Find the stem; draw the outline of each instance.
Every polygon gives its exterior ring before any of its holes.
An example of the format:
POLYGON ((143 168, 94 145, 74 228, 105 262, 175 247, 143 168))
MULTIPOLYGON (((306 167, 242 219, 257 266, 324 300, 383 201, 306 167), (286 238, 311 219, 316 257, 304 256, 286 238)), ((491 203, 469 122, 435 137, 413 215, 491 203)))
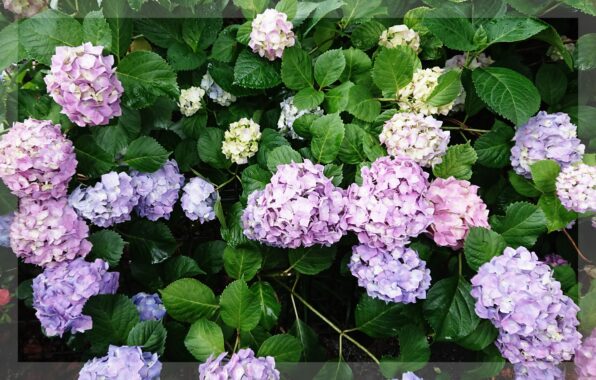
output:
POLYGON ((589 263, 593 263, 582 253, 577 244, 565 228, 562 231, 565 235, 569 241, 580 257, 584 260, 589 263))
POLYGON ((237 173, 237 168, 235 172, 234 172, 232 177, 231 177, 227 180, 221 184, 216 186, 216 190, 219 190, 226 185, 230 183, 237 178, 238 178, 237 173))
POLYGON ((443 126, 442 129, 449 130, 457 130, 473 132, 478 133, 486 133, 490 132, 489 130, 485 130, 469 128, 464 128, 456 126, 443 126))
POLYGON ((233 349, 233 352, 237 352, 236 351, 239 345, 240 339, 240 333, 238 328, 236 331, 237 332, 236 339, 233 349))
POLYGON ((460 276, 461 276, 463 272, 462 257, 462 253, 460 252, 458 256, 458 272, 460 276))
POLYGON ((376 100, 383 102, 395 102, 398 100, 394 98, 376 98, 376 100))
POLYGON ((339 334, 339 355, 340 361, 344 361, 343 354, 343 333, 341 334, 339 334))
POLYGON ((353 338, 343 332, 342 331, 342 335, 344 335, 347 340, 348 340, 364 352, 378 365, 380 364, 380 361, 376 358, 377 357, 373 354, 361 344, 353 338))

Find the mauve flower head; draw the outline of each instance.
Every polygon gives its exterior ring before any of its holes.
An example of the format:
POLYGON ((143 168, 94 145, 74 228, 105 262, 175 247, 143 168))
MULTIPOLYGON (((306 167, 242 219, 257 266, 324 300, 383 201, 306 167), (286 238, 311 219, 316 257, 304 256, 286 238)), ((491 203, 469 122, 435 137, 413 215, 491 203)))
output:
POLYGON ((28 119, 23 122, 16 122, 0 140, 0 176, 11 192, 19 197, 26 197, 41 200, 66 196, 68 183, 76 172, 77 162, 72 142, 63 136, 59 125, 55 125, 50 121, 41 121, 33 119, 28 119))
POLYGON ((574 360, 576 372, 578 376, 578 380, 591 380, 596 379, 596 329, 593 329, 590 336, 585 339, 583 343, 576 351, 574 360))
POLYGON ((214 185, 200 177, 194 177, 183 187, 183 194, 181 198, 181 204, 186 216, 190 219, 194 221, 198 220, 201 224, 215 219, 215 212, 214 208, 218 195, 214 185))
MULTIPOLYGON (((472 69, 487 67, 494 63, 494 60, 489 56, 485 55, 485 53, 481 53, 476 57, 472 58, 472 59, 468 64, 469 69, 474 70, 472 69)), ((450 69, 454 68, 459 69, 463 69, 465 66, 467 58, 465 54, 458 54, 449 59, 445 63, 445 69, 450 69)), ((451 112, 460 112, 464 110, 466 95, 465 91, 462 86, 460 94, 455 100, 451 112)))
POLYGON ((47 8, 48 0, 3 0, 4 8, 14 14, 18 18, 32 17, 43 10, 47 8))
POLYGON ((426 195, 427 199, 433 203, 435 211, 432 223, 429 228, 429 233, 437 245, 450 247, 455 250, 462 248, 471 227, 479 227, 490 228, 488 217, 489 212, 486 205, 478 195, 478 187, 465 180, 459 180, 452 177, 447 179, 437 178, 430 185, 426 195))
POLYGON ((33 280, 33 306, 36 310, 36 314, 47 336, 61 336, 66 332, 77 333, 91 329, 93 325, 92 318, 82 314, 83 308, 88 299, 98 294, 114 294, 118 287, 119 272, 108 272, 108 264, 99 258, 92 262, 87 262, 82 257, 71 261, 58 263, 46 269, 33 280))
POLYGON ((267 9, 262 13, 257 15, 252 22, 252 29, 250 36, 249 47, 255 52, 271 61, 282 57, 284 48, 294 46, 295 41, 292 23, 287 19, 287 15, 274 9, 267 9))
POLYGON ((135 171, 131 172, 133 186, 139 198, 138 203, 135 209, 140 216, 145 217, 151 221, 155 221, 161 218, 169 219, 170 215, 179 196, 179 192, 184 183, 184 176, 180 173, 176 161, 172 160, 168 160, 161 168, 152 173, 142 173, 135 171))
POLYGON ((199 380, 280 380, 280 375, 279 371, 275 369, 275 359, 269 356, 265 357, 256 357, 253 351, 250 348, 240 349, 240 350, 232 355, 228 361, 224 363, 224 359, 227 355, 227 351, 221 354, 217 357, 211 355, 204 363, 199 366, 199 380))
POLYGON ((95 358, 87 362, 81 370, 79 374, 79 380, 159 380, 162 368, 162 363, 158 360, 158 355, 147 352, 143 352, 139 346, 118 346, 110 345, 107 356, 99 358, 95 358))
POLYGON ((449 103, 441 106, 436 106, 426 103, 427 99, 438 85, 438 79, 445 71, 443 68, 435 67, 423 69, 421 68, 414 73, 412 80, 409 84, 399 90, 397 94, 398 98, 398 103, 401 111, 408 112, 413 112, 420 113, 424 115, 429 115, 438 114, 447 115, 453 106, 454 102, 449 103))
POLYGON ((295 120, 306 114, 323 115, 324 111, 319 107, 314 108, 316 109, 300 110, 294 105, 294 96, 285 99, 280 103, 281 113, 277 125, 280 133, 293 139, 302 140, 302 138, 294 131, 293 126, 295 120))
POLYGON ((543 261, 548 265, 553 268, 559 266, 568 264, 567 260, 566 260, 561 256, 555 253, 551 253, 551 254, 545 256, 543 261))
POLYGON ((110 172, 101 176, 101 180, 91 187, 78 186, 69 197, 69 204, 76 210, 78 214, 92 223, 100 227, 107 227, 130 220, 133 208, 138 204, 139 198, 134 189, 131 177, 125 173, 110 172))
POLYGON ((5 247, 10 248, 10 229, 12 222, 14 218, 14 214, 13 213, 9 214, 0 216, 0 247, 5 247))
POLYGON ((415 237, 426 230, 432 221, 434 208, 431 202, 426 199, 426 193, 429 185, 428 176, 417 163, 409 159, 382 157, 372 163, 371 167, 363 167, 361 171, 362 185, 352 184, 347 191, 347 218, 348 228, 357 233, 360 243, 390 251, 396 247, 403 246, 410 242, 410 238, 415 237))
POLYGON ((590 212, 596 212, 596 166, 590 166, 583 163, 578 163, 563 168, 559 174, 556 181, 556 188, 557 194, 561 202, 566 209, 581 213, 590 212))
POLYGON ((87 239, 90 230, 87 225, 68 204, 66 197, 59 200, 36 201, 29 199, 23 199, 13 221, 10 231, 10 240, 13 252, 27 263, 43 266, 53 263, 72 260, 78 257, 84 257, 90 252, 92 245, 87 239))
POLYGON ((200 87, 190 87, 190 88, 181 90, 178 104, 180 111, 184 116, 189 117, 193 115, 197 112, 202 108, 202 101, 205 94, 205 90, 200 87))
POLYGON ((517 380, 559 380, 563 379, 563 371, 559 366, 548 362, 538 361, 532 361, 515 364, 514 366, 515 378, 517 380))
POLYGON ((425 116, 421 114, 413 113, 396 113, 392 118, 385 122, 383 129, 379 137, 381 143, 385 145, 389 154, 396 157, 403 157, 411 159, 423 167, 430 167, 442 162, 442 157, 445 153, 450 139, 450 132, 441 130, 442 121, 437 120, 431 116, 425 116))
POLYGON ((71 121, 81 127, 89 125, 94 126, 108 124, 111 118, 121 116, 120 98, 123 92, 123 87, 117 77, 113 67, 114 59, 113 55, 102 56, 103 46, 94 46, 88 42, 76 47, 60 46, 56 47, 56 52, 52 58, 50 72, 44 79, 50 96, 63 108, 62 113, 68 116, 71 121))
POLYGON ((224 140, 222 144, 222 153, 233 162, 239 165, 246 164, 249 158, 255 155, 258 150, 258 143, 261 137, 260 126, 251 119, 243 118, 238 121, 231 123, 228 130, 224 133, 224 140))
POLYGON ((236 97, 222 89, 214 80, 208 72, 202 77, 200 85, 201 88, 205 91, 207 96, 216 103, 222 106, 229 106, 236 101, 236 97))
POLYGON ((139 313, 141 321, 156 320, 162 320, 166 313, 166 310, 161 299, 157 293, 151 294, 141 292, 136 294, 132 297, 132 301, 135 305, 139 313))
POLYGON ((423 378, 418 377, 415 373, 411 372, 406 372, 402 374, 401 380, 423 380, 423 378))
POLYGON ((252 192, 248 198, 247 206, 242 216, 242 222, 245 235, 250 239, 275 247, 289 248, 308 247, 319 244, 329 246, 339 241, 346 232, 345 216, 346 202, 344 191, 333 185, 332 181, 324 175, 324 169, 323 165, 313 164, 309 159, 303 162, 279 165, 269 184, 262 190, 252 192))
POLYGON ((585 147, 577 137, 577 127, 571 121, 568 115, 564 113, 549 114, 541 110, 537 115, 529 119, 527 123, 517 128, 514 138, 515 144, 511 150, 511 163, 517 174, 531 178, 530 165, 542 160, 549 159, 556 161, 563 168, 582 159, 585 147))
POLYGON ((394 25, 383 31, 379 39, 379 45, 388 48, 395 48, 398 46, 408 46, 416 52, 420 52, 420 35, 414 30, 405 25, 394 25))
POLYGON ((431 278, 429 269, 427 269, 425 261, 421 260, 415 251, 407 247, 397 247, 389 252, 382 249, 374 248, 364 245, 355 245, 353 249, 351 259, 348 265, 351 272, 358 280, 359 286, 364 287, 370 297, 377 298, 387 302, 404 303, 413 303, 420 299, 426 299, 426 292, 430 285, 431 278))

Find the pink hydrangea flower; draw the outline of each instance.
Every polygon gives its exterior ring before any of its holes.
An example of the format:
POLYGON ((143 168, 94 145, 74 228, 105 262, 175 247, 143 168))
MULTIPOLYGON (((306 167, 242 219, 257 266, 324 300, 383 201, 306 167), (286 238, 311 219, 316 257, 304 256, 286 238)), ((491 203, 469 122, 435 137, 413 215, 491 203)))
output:
POLYGON ((14 14, 18 18, 22 18, 31 17, 35 15, 43 10, 47 8, 48 0, 4 0, 3 2, 4 8, 14 14))
POLYGON ((257 15, 252 22, 252 30, 250 34, 250 38, 249 45, 255 53, 257 53, 262 57, 264 57, 271 61, 282 57, 284 48, 294 46, 295 42, 294 34, 292 30, 293 24, 287 19, 287 15, 274 9, 267 9, 262 13, 257 15))
POLYGON ((581 213, 588 212, 596 212, 596 166, 590 166, 583 163, 578 163, 570 166, 564 167, 558 176, 556 182, 556 188, 557 194, 561 202, 566 209, 581 213))

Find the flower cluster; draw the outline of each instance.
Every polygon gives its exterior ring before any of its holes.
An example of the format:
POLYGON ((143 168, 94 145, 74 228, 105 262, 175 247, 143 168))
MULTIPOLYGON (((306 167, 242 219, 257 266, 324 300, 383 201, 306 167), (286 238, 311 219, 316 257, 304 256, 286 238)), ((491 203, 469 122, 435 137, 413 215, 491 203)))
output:
POLYGON ((561 202, 566 209, 581 213, 588 212, 596 212, 596 166, 590 166, 582 163, 578 163, 574 165, 564 167, 558 176, 556 182, 556 188, 557 194, 561 202))
POLYGON ((381 143, 385 145, 389 154, 396 157, 403 157, 411 159, 423 167, 428 167, 436 165, 442 161, 442 157, 445 153, 450 139, 450 132, 441 130, 442 121, 437 120, 431 116, 426 116, 414 113, 396 113, 392 118, 385 122, 383 129, 379 137, 381 143))
POLYGON ((291 138, 301 140, 302 138, 294 131, 293 126, 294 121, 304 115, 307 114, 323 115, 323 111, 319 106, 315 109, 305 110, 300 110, 295 106, 293 101, 294 97, 288 97, 280 103, 281 112, 277 124, 278 128, 282 134, 291 138))
POLYGON ((128 174, 124 173, 111 172, 106 174, 102 175, 101 180, 92 187, 84 187, 80 186, 72 192, 69 198, 69 202, 78 214, 100 227, 107 227, 130 220, 130 215, 133 209, 137 204, 139 199, 133 186, 132 179, 128 174))
POLYGON ((255 155, 258 150, 258 143, 261 137, 260 126, 251 119, 243 118, 238 121, 231 123, 228 130, 224 133, 224 140, 222 144, 222 153, 233 162, 239 165, 247 163, 249 158, 255 155))
MULTIPOLYGON (((487 67, 491 65, 495 61, 489 56, 485 55, 485 53, 482 53, 477 56, 473 57, 468 64, 468 68, 472 70, 478 68, 487 67)), ((445 69, 462 69, 465 67, 467 58, 465 54, 460 54, 453 57, 445 61, 445 69)), ((460 95, 454 100, 452 111, 457 112, 463 111, 465 103, 466 94, 464 89, 462 88, 460 95)))
POLYGON ((411 82, 407 85, 398 91, 398 102, 401 111, 421 113, 425 115, 438 114, 447 115, 453 106, 453 102, 440 106, 436 106, 426 103, 427 98, 431 95, 438 83, 439 77, 444 73, 444 69, 437 67, 423 69, 418 69, 414 74, 411 82))
POLYGON ((200 223, 204 223, 215 219, 215 212, 214 208, 217 197, 217 192, 214 185, 200 177, 196 177, 189 180, 189 182, 183 187, 183 194, 181 198, 181 204, 186 216, 193 221, 199 220, 200 223))
POLYGON ((189 117, 193 115, 197 112, 202 108, 202 101, 205 94, 205 90, 200 87, 191 87, 187 89, 182 89, 180 95, 178 104, 180 111, 184 116, 189 117))
POLYGON ((548 265, 553 268, 559 266, 568 264, 567 260, 566 260, 561 256, 555 253, 550 254, 545 256, 543 261, 548 265))
POLYGON ((28 119, 23 122, 16 122, 0 140, 0 177, 11 191, 19 197, 28 197, 40 200, 62 197, 66 195, 68 183, 76 172, 77 162, 72 142, 65 138, 60 129, 60 125, 55 125, 51 122, 28 119))
POLYGON ((402 376, 401 380, 423 380, 422 378, 418 377, 415 373, 411 372, 406 372, 402 374, 402 376))
POLYGON ((514 364, 515 380, 559 380, 563 379, 563 371, 556 365, 551 363, 538 361, 539 362, 526 362, 514 364))
POLYGON ((353 251, 349 265, 351 272, 358 280, 358 284, 366 289, 369 296, 389 302, 404 303, 412 303, 420 299, 426 298, 426 292, 430 285, 430 270, 426 268, 426 264, 413 249, 405 247, 397 247, 388 252, 384 250, 363 245, 355 245, 353 251))
POLYGON ((11 225, 14 219, 14 214, 0 215, 0 247, 5 247, 10 248, 10 231, 11 225))
POLYGON ((586 338, 581 346, 576 350, 575 357, 576 372, 578 376, 578 380, 588 380, 596 378, 596 329, 593 329, 591 335, 586 338))
POLYGON ((159 360, 157 354, 142 351, 140 347, 136 346, 118 346, 110 345, 107 356, 99 358, 95 358, 87 362, 81 370, 79 374, 78 380, 118 380, 122 379, 139 380, 159 380, 162 368, 162 364, 159 360))
POLYGON ((16 16, 22 18, 32 17, 46 8, 48 1, 46 0, 3 0, 4 8, 12 13, 16 16))
POLYGON ((108 124, 110 119, 121 115, 120 99, 123 92, 123 87, 117 78, 113 67, 114 59, 113 55, 102 56, 103 46, 93 46, 90 42, 77 47, 60 46, 56 48, 56 52, 52 59, 50 73, 44 79, 47 86, 47 90, 51 97, 63 108, 62 113, 68 116, 70 120, 79 126, 93 125, 92 126, 108 124))
POLYGON ((256 357, 253 351, 250 348, 241 349, 232 355, 227 363, 222 362, 227 355, 227 351, 216 357, 210 356, 204 363, 199 366, 199 380, 205 380, 242 379, 277 380, 281 379, 279 371, 275 369, 275 359, 269 356, 265 357, 256 357))
POLYGON ((435 209, 432 223, 429 228, 430 234, 437 245, 450 247, 455 250, 462 248, 471 227, 482 227, 489 228, 488 217, 489 212, 486 205, 478 195, 478 187, 465 180, 459 180, 452 177, 447 179, 437 178, 430 185, 426 196, 429 201, 433 203, 435 209))
POLYGON ((420 50, 420 37, 418 33, 412 29, 409 28, 405 25, 394 25, 383 31, 379 39, 379 45, 388 48, 394 48, 398 46, 408 46, 418 53, 420 50))
POLYGON ((284 48, 294 46, 295 42, 294 33, 292 30, 293 25, 287 18, 286 14, 273 9, 267 9, 262 13, 257 15, 252 22, 252 29, 250 36, 249 47, 255 52, 271 61, 282 57, 284 48))
POLYGON ((168 160, 160 169, 153 173, 145 173, 131 172, 133 186, 138 197, 138 203, 135 209, 139 215, 153 221, 157 220, 161 218, 169 219, 170 215, 179 196, 179 191, 184 184, 184 177, 179 171, 177 163, 173 160, 168 160))
POLYGON ((497 341, 497 345, 504 357, 514 364, 539 361, 556 364, 566 360, 570 360, 575 350, 581 344, 581 336, 577 330, 578 321, 576 315, 579 309, 568 296, 563 295, 560 283, 555 280, 549 266, 539 261, 537 256, 523 247, 516 249, 506 248, 501 256, 495 257, 480 267, 477 275, 472 278, 472 295, 476 300, 476 314, 482 318, 489 319, 500 331, 497 341))
POLYGON ((84 305, 90 297, 100 294, 114 294, 118 287, 119 272, 107 272, 108 264, 101 259, 97 259, 93 262, 87 262, 82 257, 72 261, 59 263, 46 269, 33 280, 33 306, 36 310, 36 315, 48 336, 60 336, 69 331, 73 333, 83 332, 92 328, 92 317, 82 314, 84 305))
POLYGON ((585 147, 577 137, 577 127, 571 123, 569 116, 564 113, 549 114, 541 110, 537 115, 529 119, 527 123, 517 129, 514 138, 515 144, 511 150, 511 163, 517 174, 530 178, 531 174, 530 168, 532 164, 545 159, 555 160, 564 168, 571 164, 581 160, 585 147))
POLYGON ((161 299, 158 294, 151 294, 140 292, 132 297, 132 301, 136 307, 139 313, 141 321, 156 320, 162 320, 166 313, 166 310, 161 299))
POLYGON ((10 230, 10 240, 12 249, 17 256, 27 263, 45 266, 51 263, 73 260, 77 257, 84 257, 91 251, 91 243, 87 240, 89 229, 85 223, 68 204, 66 197, 59 200, 36 201, 29 199, 22 199, 19 210, 16 214, 10 230))
POLYGON ((208 72, 202 77, 200 85, 201 88, 205 91, 207 96, 216 103, 222 106, 228 106, 236 101, 236 97, 233 95, 225 91, 216 83, 208 72))
POLYGON ((339 241, 346 231, 345 217, 346 203, 344 191, 340 188, 334 186, 329 178, 325 177, 323 165, 314 164, 307 159, 302 163, 294 163, 278 166, 277 171, 263 190, 255 191, 249 195, 247 205, 242 217, 244 233, 249 239, 256 240, 271 246, 287 248, 307 247, 317 244, 329 246, 339 241))
MULTIPOLYGON (((563 60, 563 56, 559 50, 557 46, 550 46, 546 53, 549 58, 553 61, 559 61, 563 60)), ((576 45, 573 40, 568 37, 564 35, 561 35, 561 40, 565 49, 572 55, 576 49, 576 45)))

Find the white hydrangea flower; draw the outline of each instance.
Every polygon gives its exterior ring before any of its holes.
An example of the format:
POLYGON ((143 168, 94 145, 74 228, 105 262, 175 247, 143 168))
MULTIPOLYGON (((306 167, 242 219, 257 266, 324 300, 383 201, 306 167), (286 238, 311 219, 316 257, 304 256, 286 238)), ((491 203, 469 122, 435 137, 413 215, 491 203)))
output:
POLYGON ((247 163, 249 158, 255 155, 258 150, 258 143, 261 137, 260 126, 251 119, 243 118, 237 122, 231 123, 227 132, 225 132, 224 139, 222 146, 222 153, 233 162, 239 165, 247 163))
MULTIPOLYGON (((469 64, 469 68, 472 69, 487 67, 494 63, 494 60, 489 56, 483 53, 473 58, 469 64)), ((466 58, 465 54, 460 54, 452 57, 445 62, 445 70, 453 68, 463 69, 466 62, 466 58)), ((462 88, 460 95, 454 100, 452 111, 455 112, 460 112, 464 110, 466 95, 465 90, 462 88)))
POLYGON ((202 100, 205 94, 205 90, 199 87, 189 87, 191 88, 181 90, 181 94, 179 99, 178 106, 180 107, 180 111, 184 116, 189 117, 193 115, 201 109, 202 105, 202 100))
MULTIPOLYGON (((562 34, 561 39, 562 41, 566 50, 571 54, 575 53, 576 45, 572 39, 562 34)), ((547 56, 553 61, 559 61, 563 60, 563 57, 559 50, 553 46, 550 46, 548 50, 547 51, 547 56)))
POLYGON ((208 97, 216 103, 222 106, 229 106, 238 99, 233 95, 229 93, 224 90, 216 83, 208 72, 203 76, 201 81, 200 86, 206 93, 208 97))
POLYGON ((414 51, 419 52, 420 50, 420 37, 418 33, 412 29, 409 28, 405 25, 395 25, 390 27, 382 33, 379 39, 379 45, 388 48, 394 48, 398 46, 407 46, 411 47, 414 51))
POLYGON ((277 124, 279 129, 282 134, 293 139, 303 140, 293 129, 293 124, 295 120, 306 114, 323 115, 324 111, 319 107, 315 109, 305 110, 299 110, 293 103, 294 96, 287 98, 280 103, 281 113, 277 124))
POLYGON ((412 81, 398 92, 398 102, 401 111, 417 112, 426 115, 438 114, 447 115, 453 106, 453 102, 440 106, 434 106, 426 103, 426 100, 438 84, 438 78, 445 72, 444 68, 436 67, 425 69, 419 69, 414 73, 412 81))

